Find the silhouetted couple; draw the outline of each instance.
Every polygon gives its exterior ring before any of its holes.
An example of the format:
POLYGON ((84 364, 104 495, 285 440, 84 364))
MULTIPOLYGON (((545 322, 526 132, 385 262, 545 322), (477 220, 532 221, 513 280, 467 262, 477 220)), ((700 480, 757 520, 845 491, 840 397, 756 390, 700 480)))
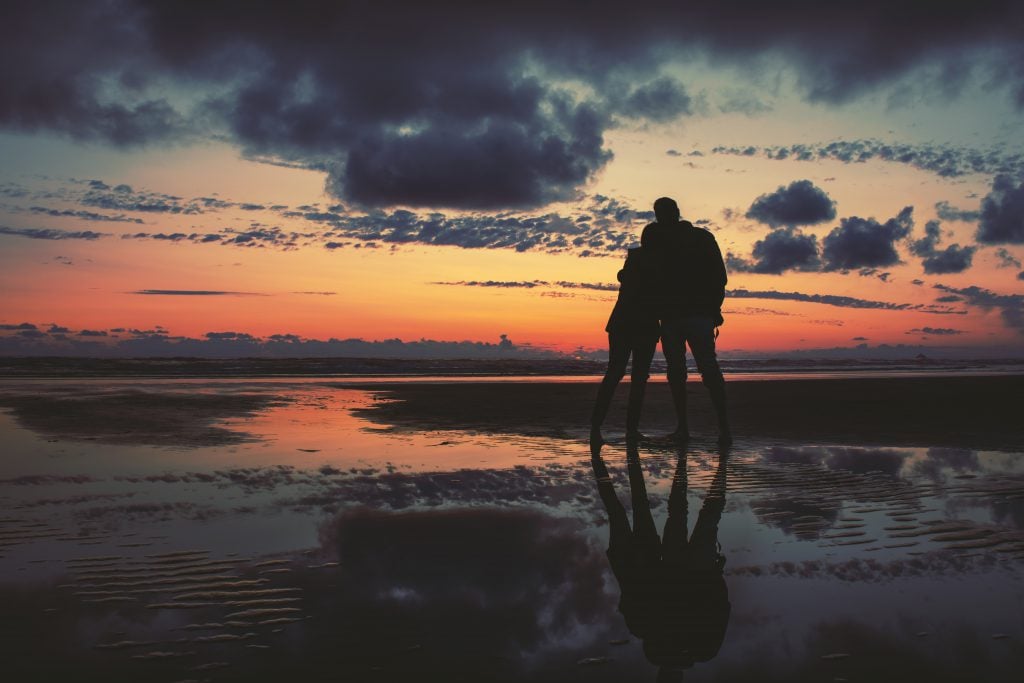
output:
POLYGON ((632 370, 626 420, 627 441, 642 438, 639 426, 647 380, 657 343, 660 337, 677 423, 672 437, 680 441, 689 439, 686 399, 686 348, 688 344, 717 414, 720 442, 726 444, 732 441, 726 406, 724 379, 715 352, 716 329, 723 321, 721 310, 727 278, 720 250, 712 234, 680 218, 679 208, 674 200, 663 196, 654 203, 656 221, 643 228, 640 247, 629 249, 624 267, 617 273, 621 289, 606 328, 609 338, 609 363, 594 406, 591 423, 591 441, 602 442, 601 427, 607 414, 615 389, 624 376, 628 361, 632 356, 632 370))
POLYGON ((598 443, 592 444, 592 462, 599 493, 609 517, 609 543, 607 555, 621 592, 619 609, 631 634, 642 640, 645 657, 659 667, 658 682, 682 681, 683 671, 695 663, 708 661, 717 654, 723 642, 731 610, 727 587, 723 573, 725 561, 718 543, 718 527, 725 505, 727 451, 723 449, 711 484, 689 538, 686 533, 688 520, 686 452, 680 453, 668 500, 668 516, 659 539, 651 509, 635 440, 627 443, 627 467, 633 515, 632 528, 624 507, 616 494, 598 443))

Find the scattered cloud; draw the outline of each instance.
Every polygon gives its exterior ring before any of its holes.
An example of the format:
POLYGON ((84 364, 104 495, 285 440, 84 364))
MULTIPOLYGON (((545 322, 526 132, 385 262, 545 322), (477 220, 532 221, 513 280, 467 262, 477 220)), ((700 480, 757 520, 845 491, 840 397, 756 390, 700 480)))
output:
POLYGON ((28 209, 33 213, 57 217, 71 217, 90 221, 113 222, 125 222, 139 224, 143 223, 142 219, 129 217, 122 214, 111 215, 109 214, 101 214, 89 211, 64 209, 64 210, 49 208, 38 206, 33 206, 28 209))
POLYGON ((964 210, 953 207, 946 201, 940 201, 935 204, 936 214, 940 220, 951 221, 976 222, 980 217, 980 211, 974 210, 964 210))
POLYGON ((901 262, 895 247, 896 242, 908 236, 913 226, 912 212, 914 207, 907 206, 897 216, 881 224, 873 218, 866 219, 855 216, 841 219, 840 226, 831 231, 823 240, 824 271, 856 269, 864 267, 873 268, 891 266, 901 262))
POLYGON ((908 331, 906 334, 919 334, 937 336, 947 336, 964 334, 965 331, 952 328, 937 328, 925 326, 921 328, 914 328, 908 331))
POLYGON ((1001 248, 996 249, 995 254, 998 260, 997 267, 1002 268, 1021 268, 1022 264, 1020 260, 1005 248, 1001 248))
POLYGON ((936 247, 941 239, 941 230, 938 221, 929 221, 925 227, 925 236, 910 243, 910 250, 912 254, 923 257, 922 263, 925 274, 937 274, 960 273, 970 268, 974 254, 977 248, 973 246, 962 247, 958 244, 949 245, 944 249, 940 250, 936 247))
POLYGON ((988 310, 998 310, 1005 325, 1024 334, 1024 295, 1020 294, 1002 295, 985 288, 974 286, 959 288, 950 287, 942 284, 936 284, 933 288, 955 295, 961 296, 966 303, 988 310))
POLYGON ((768 274, 781 274, 788 270, 815 271, 820 269, 821 263, 818 253, 817 236, 802 233, 799 229, 788 227, 774 230, 755 243, 752 250, 752 260, 744 259, 728 253, 726 257, 727 269, 735 271, 768 274))
MULTIPOLYGON (((994 178, 991 192, 982 200, 980 220, 976 239, 980 244, 1024 244, 1024 182, 1016 184, 1009 175, 999 175, 994 178)), ((1017 178, 1024 177, 1022 172, 1017 178)))
POLYGON ((809 180, 793 181, 789 186, 781 186, 774 192, 762 195, 756 198, 746 213, 746 217, 775 227, 818 224, 836 217, 835 203, 824 191, 817 187, 809 180))
MULTIPOLYGON (((89 181, 89 188, 81 197, 79 201, 84 205, 110 210, 150 213, 187 214, 198 214, 203 212, 203 202, 195 200, 187 201, 175 196, 150 191, 137 191, 127 184, 120 184, 112 187, 101 181, 89 181)), ((204 203, 210 208, 225 208, 214 203, 204 203)))
POLYGON ((363 213, 311 210, 285 211, 283 215, 289 218, 300 218, 317 225, 309 231, 286 230, 279 227, 253 225, 247 229, 225 228, 215 232, 140 232, 122 235, 123 239, 147 240, 289 250, 317 246, 330 250, 366 248, 411 244, 457 247, 467 249, 512 249, 518 251, 544 251, 550 253, 573 253, 579 256, 620 255, 625 248, 637 240, 636 227, 653 219, 653 212, 636 210, 617 199, 601 195, 595 195, 573 212, 564 214, 554 212, 537 215, 502 212, 491 214, 448 215, 436 212, 418 213, 402 209, 363 213))
MULTIPOLYGON (((1016 177, 1024 177, 1024 156, 1002 149, 981 150, 937 144, 913 144, 884 142, 874 139, 855 140, 773 146, 719 146, 712 149, 711 153, 739 156, 758 156, 770 159, 808 161, 831 160, 846 163, 864 163, 876 160, 903 164, 944 177, 954 178, 976 173, 989 174, 1006 174, 1016 177)), ((957 220, 970 220, 962 215, 957 220)))

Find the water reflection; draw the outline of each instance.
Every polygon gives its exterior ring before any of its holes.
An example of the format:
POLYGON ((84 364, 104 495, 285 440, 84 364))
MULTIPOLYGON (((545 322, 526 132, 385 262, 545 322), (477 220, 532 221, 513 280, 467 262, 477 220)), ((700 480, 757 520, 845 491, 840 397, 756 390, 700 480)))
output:
MULTIPOLYGON (((744 439, 725 457, 697 438, 683 454, 665 442, 591 452, 565 428, 544 436, 434 422, 367 421, 367 410, 392 400, 367 391, 309 384, 207 384, 166 385, 164 395, 131 402, 123 390, 77 396, 73 383, 40 397, 25 389, 0 417, 0 501, 0 600, 11 628, 0 641, 6 680, 334 680, 610 681, 666 679, 788 681, 853 680, 1011 680, 1024 666, 1020 645, 1020 561, 1024 561, 1024 462, 1016 452, 744 439), (171 428, 191 412, 216 444, 188 438, 171 447, 171 428), (89 421, 64 415, 76 401, 88 404, 89 421), (723 580, 719 540, 729 555, 723 580), (723 514, 727 466, 730 514, 723 514)), ((421 401, 451 407, 424 387, 421 401)))
POLYGON ((688 539, 687 456, 685 448, 680 448, 668 500, 668 514, 661 536, 657 533, 637 444, 627 444, 627 468, 633 519, 631 526, 625 509, 618 497, 601 452, 601 443, 595 441, 592 445, 592 464, 600 497, 608 514, 609 526, 608 560, 621 592, 618 608, 630 632, 643 642, 643 651, 648 660, 659 667, 657 681, 682 680, 683 672, 698 662, 707 662, 717 655, 725 636, 731 610, 723 569, 726 561, 718 540, 718 528, 725 505, 727 449, 720 452, 716 471, 688 539))

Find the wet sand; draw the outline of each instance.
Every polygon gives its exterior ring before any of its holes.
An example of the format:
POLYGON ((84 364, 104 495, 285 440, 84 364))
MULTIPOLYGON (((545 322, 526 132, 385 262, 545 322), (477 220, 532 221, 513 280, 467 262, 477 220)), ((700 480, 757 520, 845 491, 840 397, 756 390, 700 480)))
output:
MULTIPOLYGON (((611 499, 648 508, 657 531, 667 523, 673 493, 681 493, 690 528, 712 529, 731 609, 720 649, 685 670, 689 681, 1010 681, 1024 667, 1024 631, 1019 620, 1024 556, 1024 462, 1019 425, 997 404, 1021 394, 1019 378, 961 378, 951 382, 867 380, 734 383, 737 442, 728 453, 717 449, 702 386, 691 386, 694 441, 683 449, 655 439, 632 452, 619 441, 625 386, 609 420, 610 442, 594 457, 585 440, 593 385, 489 383, 350 387, 331 379, 301 383, 280 380, 171 382, 19 382, 0 385, 0 603, 4 604, 0 652, 9 680, 198 681, 655 681, 658 669, 622 613, 621 588, 609 562, 611 499), (704 515, 714 484, 724 500, 712 522, 704 515), (764 416, 806 414, 787 429, 764 416), (856 416, 857 426, 844 425, 844 413, 856 416)), ((644 427, 653 433, 669 428, 667 388, 654 384, 644 427)))
MULTIPOLYGON (((1024 422, 1020 414, 1020 397, 1024 396, 1024 376, 990 377, 787 380, 732 382, 727 387, 734 432, 738 438, 810 440, 831 443, 947 446, 1024 451, 1024 422)), ((377 404, 359 413, 364 417, 385 424, 420 429, 468 429, 494 433, 538 435, 572 439, 585 437, 597 384, 477 384, 394 385, 376 387, 394 402, 377 404)), ((674 415, 667 384, 653 381, 648 389, 640 430, 653 436, 674 430, 674 415)), ((691 434, 713 436, 717 425, 705 388, 692 381, 687 384, 691 434)), ((604 429, 607 433, 622 435, 628 383, 621 384, 604 429)))

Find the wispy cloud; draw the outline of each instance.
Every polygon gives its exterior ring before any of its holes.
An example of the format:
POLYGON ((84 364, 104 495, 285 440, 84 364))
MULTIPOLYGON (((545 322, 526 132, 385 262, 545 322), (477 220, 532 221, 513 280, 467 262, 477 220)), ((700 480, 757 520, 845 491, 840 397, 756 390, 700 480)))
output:
MULTIPOLYGON (((783 292, 771 290, 750 290, 742 288, 733 288, 726 291, 725 298, 742 299, 785 300, 826 305, 835 307, 903 311, 913 311, 936 314, 966 314, 966 310, 959 310, 946 306, 938 306, 930 304, 893 303, 846 296, 825 294, 811 294, 799 292, 783 292)), ((441 281, 429 283, 435 285, 498 288, 506 289, 511 288, 531 289, 541 287, 569 289, 586 289, 612 292, 618 290, 619 284, 537 280, 517 281, 471 281, 441 281)))
POLYGON ((40 240, 87 240, 92 241, 109 235, 109 233, 103 233, 92 231, 67 231, 56 229, 30 228, 13 228, 0 226, 0 235, 8 235, 40 240))
POLYGON ((469 281, 440 281, 428 283, 434 285, 497 288, 513 288, 532 289, 538 287, 552 287, 568 289, 585 289, 601 291, 618 291, 620 285, 614 284, 562 281, 533 280, 529 281, 501 281, 487 280, 483 281, 471 280, 469 281))
POLYGON ((798 292, 790 292, 745 290, 741 288, 726 290, 726 298, 740 298, 786 300, 813 303, 846 308, 871 309, 906 311, 915 311, 936 314, 966 314, 966 311, 953 309, 947 306, 938 306, 926 304, 895 303, 863 299, 847 296, 823 294, 810 294, 798 292))
POLYGON ((56 217, 68 217, 77 218, 82 220, 102 222, 122 222, 140 224, 144 223, 142 219, 130 217, 123 214, 112 215, 80 210, 60 209, 49 208, 40 206, 33 206, 28 209, 32 213, 56 217))
POLYGON ((1016 177, 1024 177, 1024 158, 1021 154, 1000 149, 983 150, 937 144, 886 143, 876 139, 859 139, 816 143, 768 146, 717 146, 710 151, 715 154, 764 157, 769 159, 807 161, 831 160, 847 163, 864 163, 875 160, 908 165, 944 177, 959 177, 974 173, 989 174, 1007 174, 1016 177))
POLYGON ((209 290, 174 290, 152 289, 144 289, 131 292, 132 294, 156 296, 268 296, 265 294, 246 292, 209 290))

